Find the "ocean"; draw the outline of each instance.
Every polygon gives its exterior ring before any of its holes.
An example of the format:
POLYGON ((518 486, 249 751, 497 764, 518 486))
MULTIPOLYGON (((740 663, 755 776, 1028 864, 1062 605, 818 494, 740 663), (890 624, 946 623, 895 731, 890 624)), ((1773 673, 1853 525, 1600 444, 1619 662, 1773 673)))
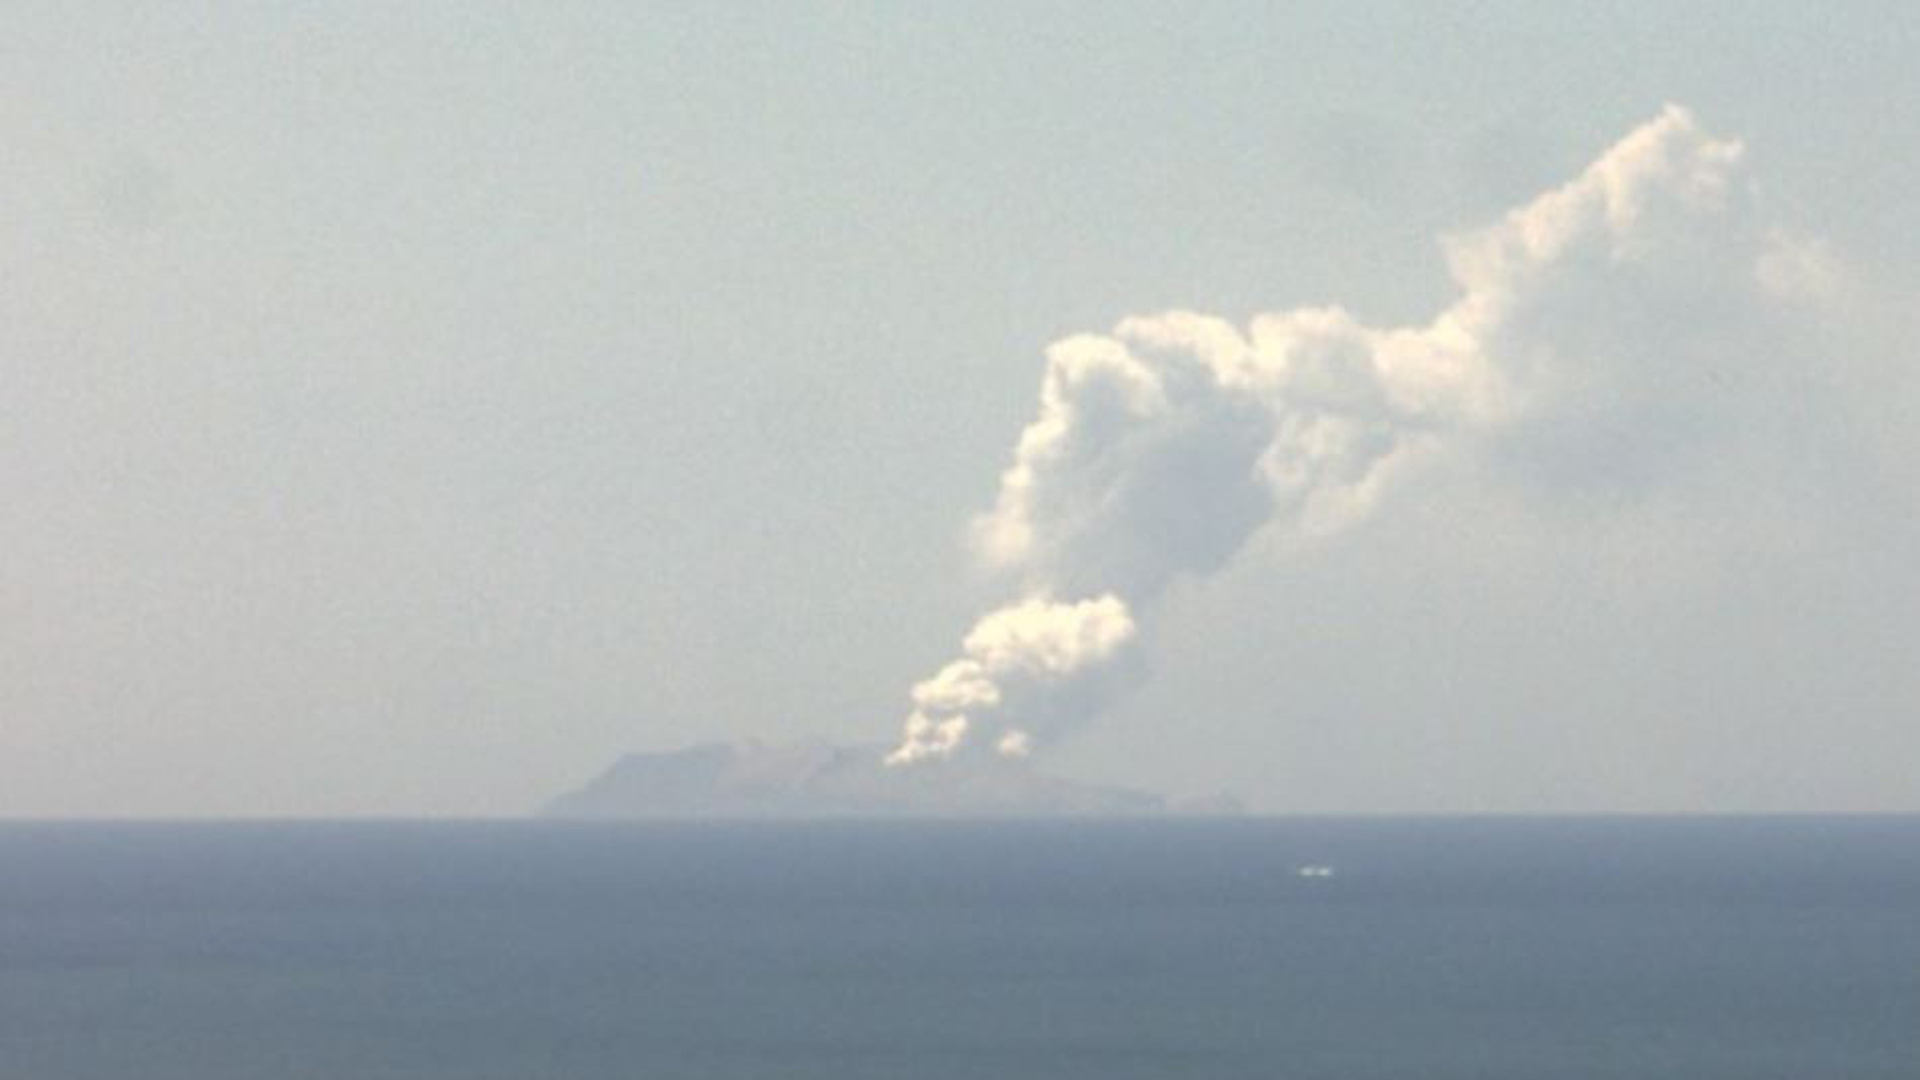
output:
POLYGON ((7 1080, 377 1080, 678 1078, 1104 1080, 1135 1078, 1816 1080, 1920 1078, 1920 818, 1494 819, 735 823, 0 824, 0 1078, 7 1080))

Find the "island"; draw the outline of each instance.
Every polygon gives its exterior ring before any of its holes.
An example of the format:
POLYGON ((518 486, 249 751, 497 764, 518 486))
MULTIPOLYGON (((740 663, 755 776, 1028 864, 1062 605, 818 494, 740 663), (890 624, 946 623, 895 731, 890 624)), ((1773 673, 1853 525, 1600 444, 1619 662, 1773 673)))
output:
POLYGON ((748 741, 707 743, 669 752, 630 753, 579 789, 556 798, 540 810, 543 817, 566 819, 711 819, 915 817, 929 818, 1150 816, 1173 813, 1223 815, 1239 813, 1240 805, 1229 795, 1179 799, 1127 788, 1089 784, 1047 775, 1026 760, 993 756, 901 766, 886 765, 884 745, 849 746, 817 741, 777 744, 748 741))

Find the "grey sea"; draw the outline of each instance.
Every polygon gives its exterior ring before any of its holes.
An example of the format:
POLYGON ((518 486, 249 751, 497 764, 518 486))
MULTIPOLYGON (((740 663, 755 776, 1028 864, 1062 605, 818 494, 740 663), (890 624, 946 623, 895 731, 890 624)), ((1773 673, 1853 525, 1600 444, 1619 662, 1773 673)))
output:
POLYGON ((1172 820, 1073 823, 0 825, 0 1076, 10 1080, 376 1080, 380 1078, 926 1078, 1328 1078, 1626 1078, 1811 1080, 1920 1077, 1920 819, 1172 820))

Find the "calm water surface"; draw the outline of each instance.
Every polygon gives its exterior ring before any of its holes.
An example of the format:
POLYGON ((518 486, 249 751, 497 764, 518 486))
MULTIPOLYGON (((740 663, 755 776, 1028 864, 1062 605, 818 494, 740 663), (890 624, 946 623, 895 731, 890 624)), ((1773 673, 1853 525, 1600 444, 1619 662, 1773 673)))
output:
POLYGON ((1472 820, 602 826, 546 824, 0 825, 0 1078, 7 1080, 379 1080, 383 1078, 925 1078, 1405 1078, 1920 1079, 1920 819, 1472 820))

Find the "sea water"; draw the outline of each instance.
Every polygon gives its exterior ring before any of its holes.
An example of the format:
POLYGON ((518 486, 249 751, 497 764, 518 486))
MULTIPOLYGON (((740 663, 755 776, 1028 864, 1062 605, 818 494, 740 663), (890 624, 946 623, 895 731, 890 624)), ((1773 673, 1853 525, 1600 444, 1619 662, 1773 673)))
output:
POLYGON ((1819 1080, 1920 1077, 1920 819, 1335 820, 733 824, 17 824, 0 826, 0 1076, 8 1080, 350 1080, 469 1078, 925 1078, 1187 1078, 1622 1078, 1819 1080))

